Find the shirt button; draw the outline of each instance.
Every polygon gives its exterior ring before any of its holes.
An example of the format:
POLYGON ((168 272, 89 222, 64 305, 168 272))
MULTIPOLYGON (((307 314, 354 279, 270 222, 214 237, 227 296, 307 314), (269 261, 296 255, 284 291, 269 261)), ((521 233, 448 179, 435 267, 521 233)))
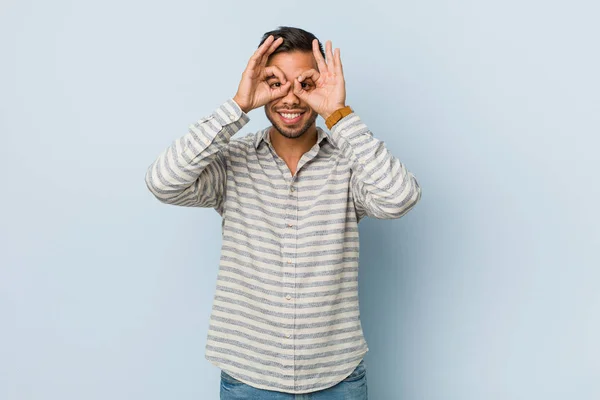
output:
POLYGON ((234 120, 235 122, 236 118, 234 114, 230 114, 229 116, 233 122, 234 120))
POLYGON ((288 264, 292 264, 292 260, 288 260, 287 262, 288 264))
POLYGON ((295 190, 295 188, 293 187, 291 187, 291 191, 294 192, 295 190))
POLYGON ((291 296, 288 294, 287 296, 286 294, 286 299, 289 300, 291 300, 291 296))
POLYGON ((291 336, 290 332, 289 334, 288 332, 286 335, 287 338, 290 338, 291 336))
POLYGON ((293 225, 292 224, 288 224, 288 227, 292 227, 293 225))

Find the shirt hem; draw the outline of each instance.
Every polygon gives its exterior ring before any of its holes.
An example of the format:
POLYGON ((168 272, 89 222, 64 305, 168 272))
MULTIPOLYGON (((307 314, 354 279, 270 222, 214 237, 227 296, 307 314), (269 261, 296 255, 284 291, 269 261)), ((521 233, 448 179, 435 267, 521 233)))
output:
POLYGON ((350 355, 351 356, 357 356, 357 357, 351 370, 346 376, 337 381, 327 383, 313 388, 295 391, 287 391, 279 390, 269 386, 246 381, 245 378, 241 378, 234 372, 230 372, 228 365, 205 354, 205 359, 209 361, 213 365, 222 370, 232 377, 248 385, 258 389, 292 394, 306 394, 321 391, 332 387, 340 383, 349 376, 364 358, 365 355, 370 349, 367 347, 360 351, 350 355))

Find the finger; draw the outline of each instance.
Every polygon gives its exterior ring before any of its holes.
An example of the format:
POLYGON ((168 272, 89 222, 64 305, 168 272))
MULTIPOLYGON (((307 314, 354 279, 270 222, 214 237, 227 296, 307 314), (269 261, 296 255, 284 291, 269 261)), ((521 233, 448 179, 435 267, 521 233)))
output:
POLYGON ((271 45, 274 40, 273 36, 271 34, 258 48, 253 54, 249 60, 247 67, 247 69, 254 69, 259 62, 261 61, 264 51, 266 51, 267 47, 271 45))
POLYGON ((270 35, 258 48, 255 52, 253 56, 256 60, 261 60, 262 58, 265 53, 273 43, 275 40, 273 35, 270 35))
POLYGON ((272 89, 271 96, 272 100, 280 98, 286 96, 288 93, 293 82, 289 81, 288 82, 276 88, 272 89))
POLYGON ((334 58, 336 61, 336 67, 335 69, 338 74, 343 75, 343 69, 341 59, 341 50, 338 48, 336 48, 335 51, 334 58))
POLYGON ((276 48, 280 46, 283 42, 284 41, 283 37, 278 37, 280 38, 275 39, 271 45, 270 45, 268 50, 266 51, 265 55, 268 56, 275 51, 276 48))
POLYGON ((335 66, 333 54, 332 49, 332 44, 330 40, 329 39, 326 43, 326 49, 327 63, 328 67, 332 67, 335 66))
POLYGON ((293 83, 293 93, 302 100, 306 101, 306 100, 308 96, 308 91, 304 90, 304 88, 302 88, 301 82, 299 82, 296 78, 293 83))
POLYGON ((320 73, 314 69, 310 69, 310 70, 305 71, 300 74, 297 79, 299 82, 303 82, 310 79, 312 82, 316 82, 320 77, 320 73))
POLYGON ((275 40, 273 35, 270 35, 258 48, 255 53, 256 54, 260 56, 262 56, 266 50, 274 41, 275 40))
POLYGON ((266 50, 262 56, 261 61, 261 65, 265 66, 267 62, 269 57, 283 42, 283 37, 278 37, 280 38, 275 39, 269 47, 268 50, 266 50))
POLYGON ((314 39, 312 45, 313 43, 313 52, 315 59, 316 59, 319 71, 322 73, 327 71, 327 67, 324 59, 323 56, 320 51, 319 47, 319 43, 317 39, 314 39))
POLYGON ((283 72, 276 66, 270 66, 265 68, 264 73, 264 79, 268 79, 270 77, 275 76, 283 86, 287 81, 283 72))

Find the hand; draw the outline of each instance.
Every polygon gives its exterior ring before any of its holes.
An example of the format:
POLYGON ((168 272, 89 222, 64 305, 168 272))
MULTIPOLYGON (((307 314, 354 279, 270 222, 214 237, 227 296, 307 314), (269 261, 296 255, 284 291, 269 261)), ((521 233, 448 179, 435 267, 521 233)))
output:
POLYGON ((255 52, 250 59, 244 72, 236 94, 233 99, 246 114, 251 110, 262 106, 278 98, 285 96, 288 92, 291 86, 291 82, 287 82, 283 73, 280 69, 275 66, 266 67, 268 58, 283 41, 281 37, 275 40, 271 34, 255 52), (271 76, 278 78, 278 82, 271 87, 266 81, 271 76))
POLYGON ((319 50, 318 42, 315 38, 312 43, 314 56, 317 62, 319 71, 312 69, 304 72, 294 80, 293 92, 298 97, 305 102, 314 110, 325 119, 338 109, 345 107, 345 84, 339 48, 335 49, 335 56, 332 50, 331 40, 326 42, 326 46, 327 64, 319 50), (310 84, 312 80, 313 85, 310 84))

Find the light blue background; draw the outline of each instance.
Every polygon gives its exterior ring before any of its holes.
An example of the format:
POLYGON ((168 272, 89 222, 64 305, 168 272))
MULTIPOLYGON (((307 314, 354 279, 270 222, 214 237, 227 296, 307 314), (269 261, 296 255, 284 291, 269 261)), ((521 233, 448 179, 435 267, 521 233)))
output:
MULTIPOLYGON (((414 399, 425 400, 600 399, 599 185, 600 105, 599 7, 591 1, 516 1, 324 2, 249 2, 4 0, 0 6, 0 175, 2 190, 0 213, 0 400, 218 399, 219 370, 204 359, 204 348, 219 259, 220 218, 214 210, 161 205, 145 188, 144 173, 155 157, 191 124, 234 95, 243 69, 264 32, 282 25, 300 26, 341 48, 347 82, 348 101, 376 135, 417 177, 423 189, 422 201, 400 221, 361 221, 360 295, 362 320, 370 351, 367 355, 369 394, 373 400, 414 399)), ((254 110, 242 135, 267 125, 263 110, 254 110)))

